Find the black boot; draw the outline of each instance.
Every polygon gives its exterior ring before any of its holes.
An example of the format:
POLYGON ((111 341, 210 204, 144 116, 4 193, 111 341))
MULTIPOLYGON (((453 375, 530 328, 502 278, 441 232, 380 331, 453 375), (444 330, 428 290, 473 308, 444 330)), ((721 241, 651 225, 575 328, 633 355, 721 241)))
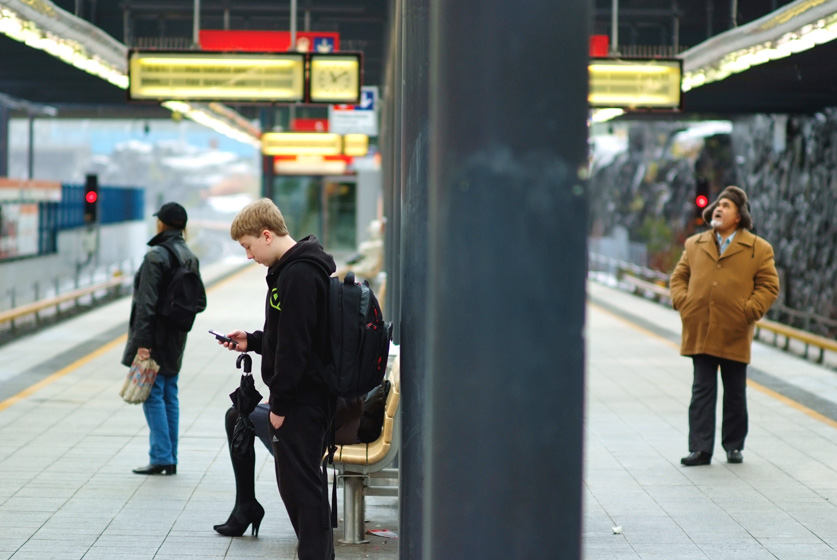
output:
POLYGON ((255 452, 252 448, 243 457, 232 453, 231 446, 235 423, 238 417, 238 411, 231 407, 227 412, 225 419, 225 424, 231 461, 235 478, 236 496, 235 506, 226 523, 212 527, 219 533, 226 536, 241 536, 250 524, 253 523, 253 535, 257 536, 260 523, 265 511, 255 498, 255 452))
POLYGON ((264 508, 256 501, 245 504, 237 504, 226 523, 212 527, 220 534, 231 537, 238 537, 243 535, 248 526, 252 525, 252 536, 258 536, 259 527, 265 513, 264 508))

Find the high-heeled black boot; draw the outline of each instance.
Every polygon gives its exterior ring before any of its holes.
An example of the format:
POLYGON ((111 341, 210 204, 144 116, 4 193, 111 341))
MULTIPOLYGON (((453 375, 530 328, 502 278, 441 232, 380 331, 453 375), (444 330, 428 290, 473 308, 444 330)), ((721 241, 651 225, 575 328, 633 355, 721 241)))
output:
POLYGON ((221 535, 232 537, 238 537, 243 535, 248 526, 252 525, 252 535, 257 537, 260 525, 265 513, 263 508, 257 501, 245 504, 237 504, 226 523, 212 527, 221 535))

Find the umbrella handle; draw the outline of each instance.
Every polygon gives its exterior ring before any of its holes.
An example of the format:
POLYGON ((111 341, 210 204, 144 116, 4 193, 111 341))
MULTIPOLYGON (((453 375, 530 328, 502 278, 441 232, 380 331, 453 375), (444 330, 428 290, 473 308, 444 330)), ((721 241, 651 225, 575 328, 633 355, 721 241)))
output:
POLYGON ((244 366, 243 369, 244 373, 250 373, 252 370, 252 359, 247 353, 243 353, 239 355, 236 361, 236 366, 238 369, 242 369, 242 362, 244 362, 244 366))

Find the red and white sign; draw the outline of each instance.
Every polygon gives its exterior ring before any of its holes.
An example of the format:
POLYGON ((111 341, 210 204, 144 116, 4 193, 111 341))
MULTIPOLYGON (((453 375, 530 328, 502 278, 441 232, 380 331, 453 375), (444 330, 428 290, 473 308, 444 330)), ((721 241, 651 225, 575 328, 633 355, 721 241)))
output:
POLYGON ((327 118, 298 118, 291 121, 291 130, 295 132, 329 132, 329 122, 327 118))
POLYGON ((291 48, 291 42, 290 31, 254 31, 232 30, 200 30, 199 35, 201 49, 208 51, 265 52, 286 52, 291 50, 301 52, 339 52, 339 32, 296 32, 296 48, 291 48))

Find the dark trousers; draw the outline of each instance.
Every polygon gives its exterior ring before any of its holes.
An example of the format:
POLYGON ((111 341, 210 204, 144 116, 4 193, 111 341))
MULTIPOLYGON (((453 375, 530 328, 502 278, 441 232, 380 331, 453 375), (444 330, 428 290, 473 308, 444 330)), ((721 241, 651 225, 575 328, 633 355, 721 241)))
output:
POLYGON ((278 431, 270 427, 278 486, 280 494, 298 539, 298 560, 333 560, 334 554, 327 476, 322 469, 322 461, 326 448, 326 433, 329 415, 328 406, 293 404, 278 431))
POLYGON ((722 446, 726 451, 743 449, 748 430, 748 416, 746 398, 746 374, 747 364, 703 354, 693 356, 694 374, 691 403, 689 409, 689 452, 701 451, 711 455, 714 449, 718 379, 717 373, 719 368, 724 387, 722 429, 722 446))

